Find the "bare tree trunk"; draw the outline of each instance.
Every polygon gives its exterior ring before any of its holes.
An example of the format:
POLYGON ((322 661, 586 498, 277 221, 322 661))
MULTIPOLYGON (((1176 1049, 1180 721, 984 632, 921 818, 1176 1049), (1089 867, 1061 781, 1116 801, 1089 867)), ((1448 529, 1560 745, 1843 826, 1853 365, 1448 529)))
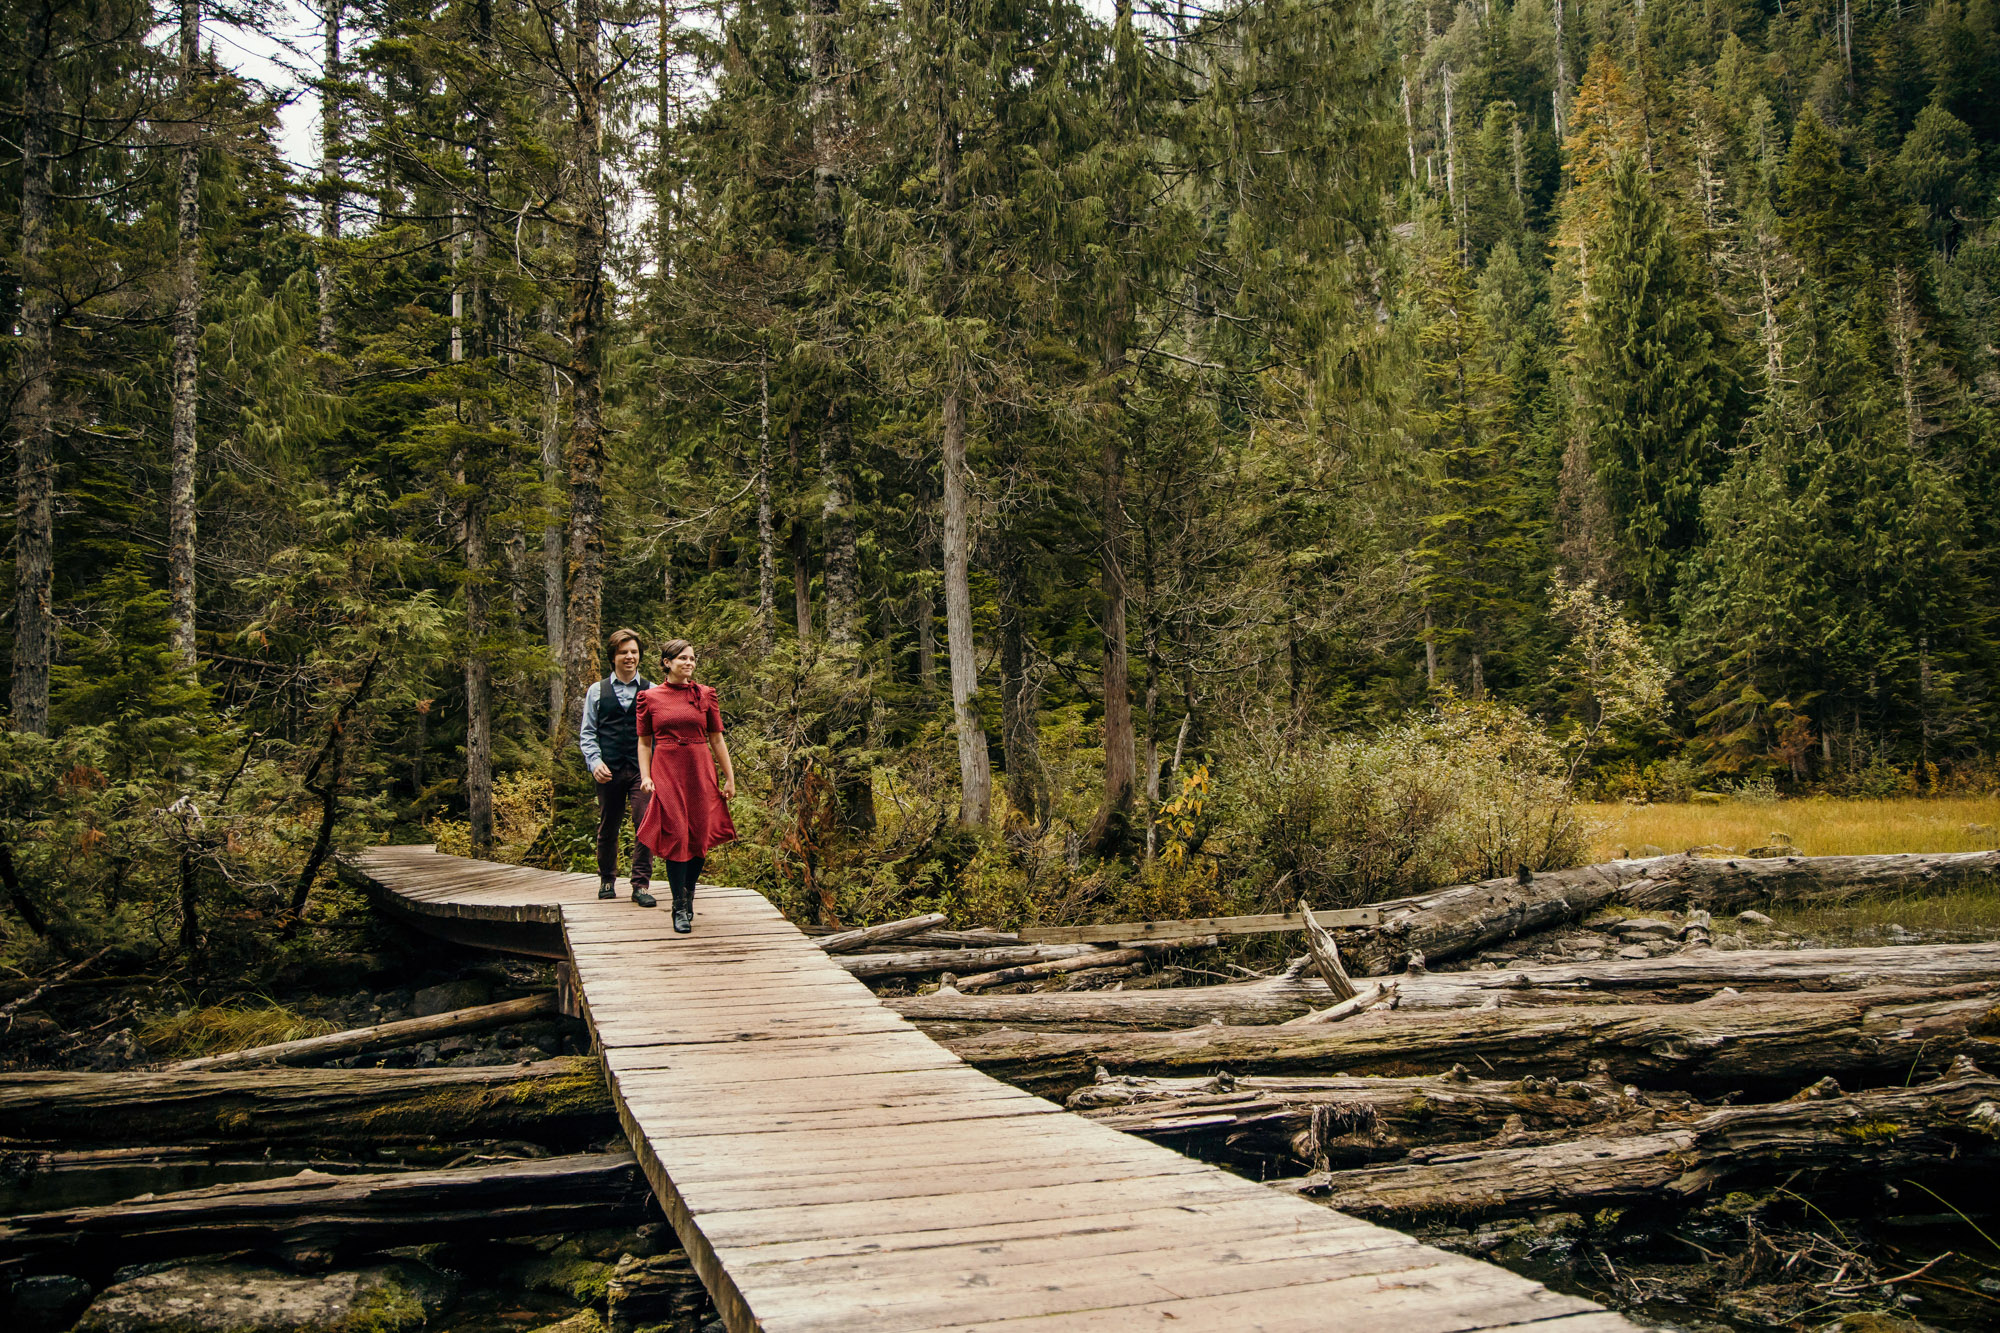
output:
POLYGON ((969 578, 972 539, 967 481, 969 475, 966 406, 968 371, 951 323, 958 310, 957 204, 958 131, 942 81, 938 86, 938 138, 936 152, 943 234, 939 311, 944 316, 947 360, 945 397, 942 405, 943 547, 948 659, 961 782, 960 823, 970 828, 984 828, 990 815, 991 778, 986 738, 976 703, 978 684, 969 578))
POLYGON ((578 198, 570 316, 572 423, 569 451, 568 592, 563 663, 567 686, 562 731, 572 731, 587 687, 598 676, 603 572, 603 476, 605 449, 601 416, 604 315, 604 258, 606 242, 606 204, 601 169, 601 0, 575 0, 575 83, 576 95, 574 137, 578 198))
POLYGON ((918 683, 926 698, 934 696, 936 689, 936 609, 931 580, 935 544, 928 474, 921 469, 918 484, 918 520, 922 527, 917 543, 918 585, 914 600, 918 654, 918 683))
POLYGON ((198 344, 202 278, 199 206, 199 164, 200 138, 195 97, 200 30, 200 0, 180 0, 178 100, 180 116, 177 209, 176 300, 170 323, 172 340, 170 477, 167 510, 167 563, 173 652, 182 670, 195 669, 196 590, 195 559, 196 526, 195 503, 199 375, 198 344))
POLYGON ((795 626, 800 644, 810 643, 812 636, 811 581, 809 539, 804 518, 795 516, 789 524, 788 539, 793 578, 795 626))
MULTIPOLYGON (((1102 802, 1084 838, 1085 845, 1100 855, 1110 854, 1127 840, 1136 790, 1136 750, 1129 686, 1129 648, 1127 630, 1127 586, 1124 565, 1124 487, 1126 411, 1126 363, 1130 333, 1131 297, 1128 276, 1121 270, 1114 277, 1099 333, 1099 374, 1104 411, 1101 429, 1101 514, 1100 579, 1103 598, 1103 681, 1105 770, 1102 802)), ((1114 61, 1111 117, 1114 133, 1124 133, 1136 41, 1130 0, 1117 0, 1114 17, 1114 61)), ((1113 209, 1112 232, 1120 232, 1125 221, 1122 206, 1113 209)))
POLYGON ((767 363, 760 355, 759 374, 760 405, 758 464, 755 485, 757 509, 758 570, 758 608, 757 617, 760 651, 764 656, 772 652, 775 642, 775 545, 774 516, 771 496, 770 395, 767 363))
POLYGON ((1026 635, 1022 617, 1023 594, 1019 553, 1012 538, 1003 532, 1000 538, 1000 661, 1004 751, 1009 799, 1016 812, 1033 824, 1040 825, 1046 808, 1036 725, 1036 691, 1028 678, 1026 635))
POLYGON ((959 379, 962 369, 957 351, 949 353, 954 364, 943 408, 944 521, 943 530, 948 655, 962 791, 960 821, 969 828, 984 828, 990 815, 991 777, 986 737, 977 706, 978 685, 969 582, 971 536, 967 490, 964 478, 968 471, 965 411, 959 379))
POLYGON ((1564 0, 1552 0, 1553 9, 1555 86, 1552 93, 1554 130, 1558 143, 1566 137, 1568 130, 1567 120, 1570 97, 1569 75, 1566 49, 1564 0))
POLYGON ((836 646, 853 647, 858 643, 857 595, 858 561, 848 471, 849 440, 846 402, 836 388, 836 397, 828 406, 819 434, 819 459, 823 493, 821 523, 825 549, 823 582, 828 642, 836 646))
MULTIPOLYGON (((818 451, 823 490, 822 531, 825 546, 824 585, 828 641, 835 646, 852 647, 858 640, 857 606, 858 558, 852 512, 851 480, 848 475, 849 425, 845 391, 836 370, 819 432, 818 451)), ((811 0, 809 9, 810 77, 808 112, 812 136, 813 168, 814 240, 823 263, 835 268, 844 240, 844 220, 840 211, 840 170, 835 158, 838 114, 835 95, 839 0, 811 0)))
MULTIPOLYGON (((544 526, 542 536, 544 579, 544 637, 551 661, 557 664, 549 680, 549 734, 552 747, 560 743, 566 712, 565 637, 566 572, 563 524, 551 521, 544 526)), ((541 422, 540 463, 545 496, 552 509, 558 508, 563 463, 560 426, 561 382, 558 368, 552 363, 545 368, 541 422)), ((541 311, 542 332, 551 346, 555 341, 557 318, 553 302, 544 302, 541 311)))
POLYGON ((52 6, 30 5, 23 75, 22 174, 19 233, 22 298, 18 362, 21 382, 13 413, 16 424, 16 595, 11 692, 12 726, 19 731, 45 735, 49 727, 50 672, 56 643, 53 619, 53 516, 55 481, 51 385, 56 308, 45 269, 51 223, 50 168, 58 112, 52 6))
MULTIPOLYGON (((492 458, 479 457, 468 494, 464 522, 464 557, 466 569, 466 656, 463 675, 467 697, 467 802, 471 850, 478 856, 489 854, 493 844, 492 704, 491 669, 486 643, 491 629, 487 530, 492 458)), ((472 268, 469 309, 469 348, 483 362, 491 357, 486 265, 489 255, 487 196, 491 159, 490 129, 485 116, 475 109, 473 198, 470 219, 472 268)), ((497 63, 491 0, 475 0, 475 19, 481 56, 490 68, 497 63)), ((488 397, 482 392, 474 396, 468 417, 474 428, 475 448, 490 450, 486 437, 491 415, 488 397)))
POLYGON ((334 86, 340 75, 342 53, 341 42, 344 0, 325 0, 325 21, 321 106, 321 149, 320 250, 317 269, 319 319, 318 341, 320 353, 332 357, 336 348, 335 318, 337 295, 337 277, 334 252, 341 235, 341 203, 343 108, 334 86))

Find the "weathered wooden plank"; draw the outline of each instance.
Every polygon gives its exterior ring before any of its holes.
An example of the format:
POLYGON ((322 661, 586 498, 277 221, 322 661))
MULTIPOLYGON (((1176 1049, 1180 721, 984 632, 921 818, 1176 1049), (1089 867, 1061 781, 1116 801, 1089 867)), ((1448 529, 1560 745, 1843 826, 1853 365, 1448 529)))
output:
MULTIPOLYGON (((893 954, 828 956, 756 893, 702 885, 693 936, 674 936, 666 915, 596 898, 594 880, 438 856, 432 849, 370 849, 358 863, 416 921, 542 921, 554 917, 610 1082, 612 1098, 647 1178, 728 1328, 741 1332, 999 1327, 1026 1333, 1176 1321, 1181 1328, 1325 1327, 1328 1309, 1404 1333, 1484 1328, 1536 1319, 1551 1333, 1610 1333, 1630 1325, 1525 1281, 1203 1166, 1179 1155, 1079 1119, 969 1067, 877 1002, 854 972, 906 966, 893 954)), ((1107 927, 1101 942, 1171 942, 1175 924, 1107 927)), ((1038 955, 1087 953, 1091 937, 1022 943, 1038 955)), ((467 924, 457 937, 487 942, 509 927, 467 924)), ((975 971, 977 949, 949 950, 951 971, 975 971)), ((1244 933, 1206 920, 1187 924, 1189 936, 1244 933)))

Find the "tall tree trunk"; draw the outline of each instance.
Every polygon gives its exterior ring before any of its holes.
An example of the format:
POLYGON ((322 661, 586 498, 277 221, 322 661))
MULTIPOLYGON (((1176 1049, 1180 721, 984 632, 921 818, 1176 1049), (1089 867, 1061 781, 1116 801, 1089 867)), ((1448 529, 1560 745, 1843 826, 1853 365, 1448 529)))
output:
POLYGON ((343 139, 343 106, 335 85, 340 76, 342 53, 341 42, 344 0, 326 0, 321 108, 321 152, 320 247, 317 270, 319 326, 318 337, 320 353, 332 357, 336 347, 335 319, 337 292, 335 253, 341 233, 341 194, 343 139))
POLYGON ((966 477, 968 473, 965 410, 961 385, 962 362, 955 350, 950 354, 953 366, 943 407, 944 503, 943 543, 948 657, 962 791, 960 821, 969 828, 984 828, 990 812, 991 780, 987 741, 977 705, 978 685, 969 584, 971 533, 966 477))
POLYGON ((758 609, 757 618, 760 653, 769 655, 775 644, 775 543, 774 516, 771 493, 770 393, 767 363, 760 353, 759 374, 759 448, 756 481, 758 563, 758 609))
MULTIPOLYGON (((559 745, 566 712, 565 652, 566 568, 563 525, 552 516, 559 511, 563 468, 561 440, 561 377, 553 362, 545 366, 542 401, 540 444, 540 467, 545 499, 553 514, 542 530, 544 605, 544 639, 551 661, 558 665, 549 678, 549 737, 552 746, 559 745)), ((544 342, 553 346, 557 339, 557 315, 553 301, 544 301, 540 314, 544 342)), ((544 248, 549 236, 544 228, 544 248)))
MULTIPOLYGON (((463 554, 465 563, 466 629, 465 687, 467 699, 466 784, 470 845, 475 856, 490 854, 493 843, 492 697, 487 641, 490 631, 487 549, 488 498, 493 469, 486 429, 490 424, 490 403, 483 384, 476 391, 467 417, 474 429, 474 448, 480 451, 466 501, 463 554)), ((470 220, 472 266, 469 309, 469 346, 473 355, 484 363, 491 357, 486 269, 489 252, 486 205, 491 156, 489 122, 481 110, 475 107, 473 197, 470 220)), ((480 53, 490 69, 497 61, 493 38, 492 0, 476 0, 475 15, 480 53)))
POLYGON ((1552 94, 1554 131, 1559 144, 1568 134, 1568 115, 1570 92, 1565 33, 1565 19, 1564 0, 1552 0, 1555 82, 1552 94))
MULTIPOLYGON (((1129 686, 1129 648, 1127 632, 1127 592, 1123 556, 1126 405, 1125 398, 1131 298, 1128 275, 1117 271, 1099 333, 1099 373, 1102 397, 1100 582, 1103 597, 1104 783, 1102 802, 1085 837, 1085 844, 1100 855, 1111 853, 1129 837, 1129 815, 1135 799, 1136 764, 1135 741, 1129 686)), ((1133 28, 1131 0, 1117 0, 1115 12, 1112 132, 1124 137, 1137 38, 1133 28)), ((1110 232, 1122 236, 1125 220, 1122 202, 1113 206, 1110 232)))
POLYGON ((563 730, 573 730, 585 691, 598 674, 602 600, 604 443, 601 418, 604 315, 605 192, 601 172, 601 0, 575 0, 575 83, 576 95, 574 137, 578 198, 569 328, 571 345, 572 423, 568 462, 570 510, 568 525, 568 604, 565 624, 564 673, 568 681, 563 730))
POLYGON ((935 596, 931 582, 935 544, 931 505, 932 499, 927 471, 920 470, 918 485, 918 521, 922 526, 917 543, 918 585, 914 600, 918 652, 917 673, 919 687, 927 699, 935 695, 936 687, 936 617, 935 596))
POLYGON ((200 131, 196 119, 196 92, 201 0, 180 0, 178 100, 180 117, 177 210, 176 300, 172 315, 170 480, 167 510, 167 563, 172 645, 177 664, 185 671, 195 669, 196 591, 195 567, 199 310, 202 292, 199 192, 200 131))
POLYGON ((1035 826, 1043 821, 1046 806, 1041 771, 1036 723, 1036 692, 1027 672, 1027 644, 1023 613, 1024 597, 1019 551, 1013 538, 1003 532, 998 539, 1000 665, 1002 700, 1002 735, 1009 801, 1017 813, 1035 826))
POLYGON ((961 782, 960 823, 970 828, 984 828, 990 814, 991 778, 987 741, 977 706, 978 683, 969 582, 972 537, 967 480, 969 476, 966 401, 969 371, 952 326, 959 307, 957 229, 959 141, 943 79, 937 85, 938 132, 935 159, 938 174, 942 249, 938 309, 943 318, 946 362, 945 394, 942 406, 943 545, 948 661, 961 782))
MULTIPOLYGON (((852 486, 849 474, 849 411, 841 374, 837 369, 830 378, 828 404, 819 429, 819 461, 823 491, 822 534, 826 550, 823 574, 829 643, 852 647, 857 641, 858 557, 852 511, 852 486)), ((839 127, 836 88, 840 0, 809 0, 810 84, 807 109, 812 133, 814 240, 822 264, 836 269, 844 237, 844 220, 840 208, 840 168, 834 156, 839 127)), ((839 317, 829 312, 823 322, 836 326, 839 317)), ((837 337, 838 327, 828 327, 826 336, 837 337)))
POLYGON ((813 629, 810 588, 811 582, 809 536, 804 518, 796 516, 791 519, 788 531, 788 542, 793 578, 795 627, 801 647, 811 641, 813 629))
POLYGON ((54 6, 31 4, 23 62, 24 106, 21 133, 22 184, 19 221, 22 300, 18 359, 20 383, 13 414, 16 425, 16 595, 11 692, 12 726, 19 731, 45 735, 49 727, 50 672, 54 654, 53 591, 54 463, 51 383, 56 306, 45 269, 51 223, 50 173, 58 108, 54 66, 54 6))
POLYGON ((823 590, 829 644, 851 648, 858 644, 857 590, 858 578, 858 556, 850 490, 847 403, 836 388, 836 398, 829 404, 819 434, 819 459, 823 493, 821 524, 824 543, 823 590))

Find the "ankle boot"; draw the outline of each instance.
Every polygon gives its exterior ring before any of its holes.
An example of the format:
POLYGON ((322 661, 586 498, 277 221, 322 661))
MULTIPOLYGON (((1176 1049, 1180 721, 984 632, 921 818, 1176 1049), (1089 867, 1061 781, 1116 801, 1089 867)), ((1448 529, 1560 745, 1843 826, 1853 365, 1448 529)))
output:
POLYGON ((676 884, 673 889, 673 904, 672 919, 674 932, 685 934, 692 931, 692 905, 693 887, 676 884))

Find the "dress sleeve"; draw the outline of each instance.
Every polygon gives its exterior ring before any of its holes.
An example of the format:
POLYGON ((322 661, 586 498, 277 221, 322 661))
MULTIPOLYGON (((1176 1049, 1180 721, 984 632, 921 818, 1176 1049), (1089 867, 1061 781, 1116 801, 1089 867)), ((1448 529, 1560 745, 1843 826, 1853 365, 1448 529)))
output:
POLYGON ((651 690, 641 690, 634 700, 635 722, 638 736, 650 740, 654 738, 655 734, 650 705, 651 690))
POLYGON ((703 699, 705 730, 708 734, 722 734, 725 729, 719 705, 719 693, 712 688, 705 688, 703 699))

